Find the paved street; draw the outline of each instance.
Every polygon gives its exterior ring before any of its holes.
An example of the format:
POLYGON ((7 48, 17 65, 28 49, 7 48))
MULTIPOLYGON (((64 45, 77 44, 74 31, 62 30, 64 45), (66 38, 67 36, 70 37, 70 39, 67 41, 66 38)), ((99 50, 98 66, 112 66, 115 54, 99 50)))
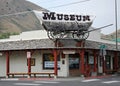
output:
POLYGON ((11 81, 7 80, 9 81, 5 80, 1 80, 0 82, 0 86, 109 86, 107 85, 112 86, 120 86, 120 76, 113 76, 111 77, 104 78, 98 79, 85 79, 83 80, 79 78, 75 79, 65 79, 51 80, 42 80, 36 81, 38 80, 33 81, 35 80, 27 81, 23 81, 9 80, 11 81))

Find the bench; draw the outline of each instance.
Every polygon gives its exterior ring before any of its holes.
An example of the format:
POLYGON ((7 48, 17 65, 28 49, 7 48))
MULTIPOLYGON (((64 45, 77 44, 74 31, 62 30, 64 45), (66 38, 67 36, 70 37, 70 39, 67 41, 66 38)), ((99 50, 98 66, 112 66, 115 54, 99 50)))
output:
POLYGON ((31 73, 30 74, 30 75, 34 75, 35 78, 37 74, 38 75, 48 75, 50 79, 52 74, 53 75, 55 74, 53 73, 41 72, 42 73, 38 72, 33 72, 31 73))
POLYGON ((116 70, 107 70, 104 72, 112 74, 113 73, 118 71, 116 70))
POLYGON ((41 72, 34 72, 30 73, 9 73, 7 74, 9 78, 11 74, 12 75, 12 79, 15 75, 24 75, 22 76, 26 75, 30 75, 28 76, 34 75, 35 78, 37 74, 38 75, 48 75, 50 79, 52 77, 50 76, 55 74, 53 73, 49 73, 45 72, 39 73, 41 72))
POLYGON ((7 74, 9 78, 11 74, 13 79, 14 75, 24 75, 22 76, 27 75, 29 74, 27 73, 9 73, 7 74))

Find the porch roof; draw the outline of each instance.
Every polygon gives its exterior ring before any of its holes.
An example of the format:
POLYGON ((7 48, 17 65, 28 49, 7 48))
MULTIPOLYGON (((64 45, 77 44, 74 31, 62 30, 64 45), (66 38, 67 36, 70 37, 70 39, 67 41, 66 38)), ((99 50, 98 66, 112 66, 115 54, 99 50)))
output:
MULTIPOLYGON (((49 39, 39 39, 39 40, 37 39, 35 40, 27 40, 13 41, 4 42, 0 42, 0 51, 15 50, 22 50, 37 49, 52 49, 56 48, 63 49, 70 49, 72 48, 77 49, 82 48, 84 47, 76 47, 76 43, 77 43, 76 41, 72 39, 62 40, 60 41, 63 43, 64 47, 55 47, 54 44, 55 46, 54 42, 49 39)), ((103 44, 107 46, 106 49, 107 50, 116 50, 116 48, 115 44, 111 44, 99 42, 86 40, 85 42, 85 46, 84 48, 91 49, 100 49, 100 45, 104 45, 103 44)), ((118 51, 120 48, 120 46, 118 46, 118 51)))

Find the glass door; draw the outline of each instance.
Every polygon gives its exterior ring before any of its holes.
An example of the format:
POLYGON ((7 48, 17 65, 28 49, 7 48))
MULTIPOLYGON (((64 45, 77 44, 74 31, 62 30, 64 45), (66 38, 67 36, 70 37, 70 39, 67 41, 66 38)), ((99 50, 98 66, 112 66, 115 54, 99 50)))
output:
POLYGON ((80 75, 80 55, 78 54, 70 54, 69 57, 69 72, 70 76, 76 76, 80 75))

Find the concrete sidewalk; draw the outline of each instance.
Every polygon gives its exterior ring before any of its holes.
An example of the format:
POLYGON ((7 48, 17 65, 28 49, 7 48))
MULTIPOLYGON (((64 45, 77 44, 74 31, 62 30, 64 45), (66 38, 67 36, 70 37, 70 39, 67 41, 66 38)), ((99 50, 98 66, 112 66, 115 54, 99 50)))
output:
POLYGON ((92 79, 101 78, 105 78, 110 77, 115 75, 102 75, 104 76, 99 76, 85 77, 69 77, 65 78, 67 77, 57 78, 1 78, 0 80, 3 81, 34 81, 32 80, 39 81, 43 81, 41 80, 45 81, 50 81, 50 80, 54 81, 52 80, 57 81, 78 81, 86 79, 92 79))

